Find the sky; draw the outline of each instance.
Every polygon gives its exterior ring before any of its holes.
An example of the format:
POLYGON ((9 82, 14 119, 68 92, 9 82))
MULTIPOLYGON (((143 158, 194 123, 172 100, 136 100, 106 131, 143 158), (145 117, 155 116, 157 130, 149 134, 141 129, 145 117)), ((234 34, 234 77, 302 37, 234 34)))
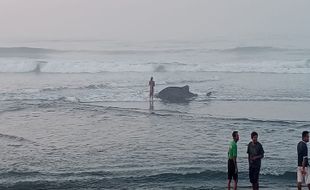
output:
POLYGON ((48 40, 65 39, 78 39, 83 40, 96 39, 139 40, 200 39, 218 37, 224 37, 228 38, 242 36, 252 36, 256 37, 276 35, 285 37, 288 36, 306 36, 310 34, 310 0, 0 0, 0 39, 44 39, 48 40))

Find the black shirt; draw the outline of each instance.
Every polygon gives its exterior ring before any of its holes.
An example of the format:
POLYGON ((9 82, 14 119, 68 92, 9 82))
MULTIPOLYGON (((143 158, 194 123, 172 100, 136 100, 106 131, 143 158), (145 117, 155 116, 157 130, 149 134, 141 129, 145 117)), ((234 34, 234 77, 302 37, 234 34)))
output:
POLYGON ((309 166, 308 165, 308 148, 306 142, 302 141, 300 141, 297 146, 298 160, 298 166, 302 166, 302 162, 304 157, 306 157, 306 158, 305 162, 306 160, 305 167, 309 166))
MULTIPOLYGON (((258 142, 255 144, 251 142, 248 145, 247 152, 250 157, 261 155, 263 158, 264 156, 264 151, 262 145, 258 142)), ((260 167, 261 165, 261 158, 254 160, 249 160, 249 165, 251 166, 260 167)))

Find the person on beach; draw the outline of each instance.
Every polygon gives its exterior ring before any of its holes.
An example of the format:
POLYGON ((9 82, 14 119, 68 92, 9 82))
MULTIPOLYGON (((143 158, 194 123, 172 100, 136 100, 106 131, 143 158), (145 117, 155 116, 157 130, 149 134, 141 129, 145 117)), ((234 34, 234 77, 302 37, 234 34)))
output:
POLYGON ((248 144, 247 150, 249 166, 249 175, 250 181, 252 184, 252 189, 254 190, 258 190, 259 188, 259 174, 261 166, 261 160, 264 156, 264 150, 261 144, 261 143, 258 142, 258 136, 257 132, 253 132, 251 133, 251 137, 252 141, 248 144))
POLYGON ((302 188, 302 182, 304 181, 307 185, 309 190, 310 190, 310 179, 308 167, 309 163, 308 162, 308 149, 307 144, 309 141, 309 132, 307 131, 303 131, 302 134, 302 141, 299 142, 297 146, 298 161, 297 174, 297 184, 298 190, 301 190, 302 188))
POLYGON ((239 139, 239 136, 238 131, 233 131, 232 135, 233 139, 230 143, 228 153, 228 190, 230 190, 230 186, 232 178, 234 181, 234 190, 238 189, 237 188, 238 176, 237 157, 237 143, 239 139))
POLYGON ((151 101, 152 100, 153 100, 154 95, 154 91, 155 81, 154 82, 153 78, 152 76, 149 82, 150 90, 149 96, 151 101))

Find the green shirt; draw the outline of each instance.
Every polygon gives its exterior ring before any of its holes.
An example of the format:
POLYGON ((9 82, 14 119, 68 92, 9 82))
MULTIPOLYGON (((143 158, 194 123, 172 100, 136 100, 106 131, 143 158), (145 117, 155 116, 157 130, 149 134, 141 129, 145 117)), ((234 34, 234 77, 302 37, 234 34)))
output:
POLYGON ((230 144, 228 154, 228 158, 231 159, 238 157, 237 156, 237 144, 234 140, 230 142, 230 144))

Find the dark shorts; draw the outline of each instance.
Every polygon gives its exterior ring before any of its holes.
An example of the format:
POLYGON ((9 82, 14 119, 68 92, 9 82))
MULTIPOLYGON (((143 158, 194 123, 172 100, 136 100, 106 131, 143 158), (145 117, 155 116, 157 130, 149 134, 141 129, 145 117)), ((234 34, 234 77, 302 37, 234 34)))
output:
POLYGON ((228 162, 228 180, 231 180, 232 178, 236 181, 238 181, 238 173, 235 173, 235 168, 234 161, 231 159, 229 159, 228 162))
POLYGON ((249 175, 250 181, 253 185, 254 184, 258 183, 259 178, 260 166, 249 166, 249 175))

